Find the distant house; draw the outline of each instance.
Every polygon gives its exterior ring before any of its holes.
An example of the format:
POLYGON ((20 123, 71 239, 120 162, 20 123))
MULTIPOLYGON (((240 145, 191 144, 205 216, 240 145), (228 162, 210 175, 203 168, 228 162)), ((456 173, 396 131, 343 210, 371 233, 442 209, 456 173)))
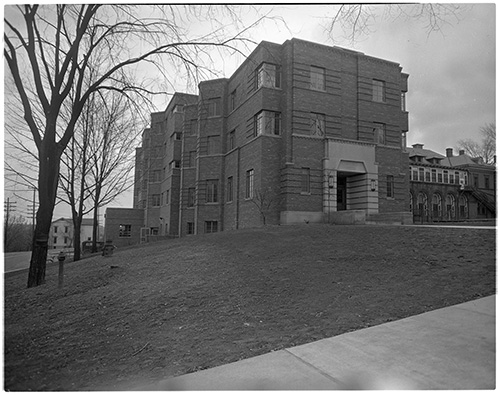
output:
POLYGON ((446 156, 424 148, 422 144, 415 144, 407 150, 410 162, 409 170, 410 176, 410 208, 413 213, 415 222, 422 221, 450 221, 495 218, 496 214, 496 199, 495 195, 496 185, 496 166, 483 163, 482 159, 469 157, 462 149, 456 157, 452 148, 446 148, 446 156))
MULTIPOLYGON (((64 218, 62 217, 52 222, 49 235, 48 248, 51 249, 69 249, 74 247, 74 230, 72 218, 64 218)), ((81 242, 92 240, 92 235, 93 219, 82 219, 80 238, 81 242)), ((103 234, 103 226, 98 226, 98 235, 97 240, 102 242, 103 234)))

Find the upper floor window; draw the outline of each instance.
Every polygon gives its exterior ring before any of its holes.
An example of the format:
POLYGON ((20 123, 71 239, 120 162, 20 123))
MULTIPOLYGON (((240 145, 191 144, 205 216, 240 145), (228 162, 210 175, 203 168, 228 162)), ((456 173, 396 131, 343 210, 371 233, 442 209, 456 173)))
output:
POLYGON ((255 129, 254 137, 262 134, 275 135, 280 135, 281 123, 281 115, 279 112, 267 111, 262 111, 256 115, 254 119, 254 131, 255 129))
POLYGON ((489 189, 490 188, 490 184, 489 180, 490 180, 488 175, 484 175, 484 187, 485 189, 489 189))
POLYGON ((184 111, 184 105, 180 104, 179 104, 175 105, 175 106, 173 110, 173 113, 183 113, 184 111))
POLYGON ((311 135, 324 136, 325 134, 325 115, 323 114, 315 113, 311 113, 311 135))
POLYGON ((257 81, 257 89, 261 87, 277 88, 281 88, 281 75, 280 66, 268 63, 263 63, 257 70, 256 83, 257 81))
POLYGON ((325 77, 325 69, 319 67, 311 66, 310 71, 310 88, 315 90, 324 91, 326 90, 325 77))
POLYGON ((58 229, 58 227, 56 226, 54 226, 54 233, 57 233, 58 229))
POLYGON ((230 110, 231 111, 235 110, 236 106, 236 100, 237 90, 236 89, 231 92, 229 100, 230 110))
POLYGON ((401 92, 401 109, 402 111, 406 111, 406 94, 405 92, 401 92))
POLYGON ((195 198, 195 188, 191 187, 192 188, 188 188, 187 195, 187 207, 192 207, 194 206, 195 198))
POLYGON ((226 202, 232 202, 233 198, 233 177, 231 176, 227 179, 226 198, 226 202))
POLYGON ((373 101, 380 102, 385 102, 385 81, 373 79, 372 88, 372 97, 373 101))
POLYGON ((221 98, 213 98, 207 100, 207 109, 208 117, 213 117, 222 115, 221 114, 221 98))
POLYGON ((386 142, 386 128, 385 124, 381 123, 374 123, 374 139, 376 143, 381 144, 385 144, 386 142))
POLYGON ((152 194, 151 199, 151 203, 153 207, 157 207, 160 206, 161 202, 160 201, 160 194, 152 194))
POLYGON ((437 180, 437 171, 436 169, 432 169, 431 172, 431 180, 432 182, 436 182, 437 180))
POLYGON ((229 151, 235 148, 235 130, 234 130, 230 132, 228 136, 228 149, 229 151))

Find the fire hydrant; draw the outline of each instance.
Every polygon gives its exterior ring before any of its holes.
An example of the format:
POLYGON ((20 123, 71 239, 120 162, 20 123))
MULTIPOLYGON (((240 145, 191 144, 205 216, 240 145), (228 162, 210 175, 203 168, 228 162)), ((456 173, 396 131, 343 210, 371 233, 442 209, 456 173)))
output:
POLYGON ((59 266, 58 286, 60 288, 62 288, 63 284, 63 277, 64 267, 64 263, 66 256, 64 252, 62 251, 61 251, 58 256, 59 266))

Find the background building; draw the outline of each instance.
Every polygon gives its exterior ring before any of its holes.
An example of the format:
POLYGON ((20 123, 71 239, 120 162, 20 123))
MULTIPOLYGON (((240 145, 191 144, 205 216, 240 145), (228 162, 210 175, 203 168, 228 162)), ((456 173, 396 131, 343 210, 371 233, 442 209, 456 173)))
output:
MULTIPOLYGON (((73 248, 74 234, 74 228, 72 218, 60 218, 52 222, 49 237, 48 245, 49 249, 66 249, 73 248)), ((80 238, 81 242, 92 240, 93 226, 93 219, 82 219, 80 234, 80 238)), ((102 241, 104 230, 102 226, 98 226, 98 241, 102 241)))
POLYGON ((416 221, 453 221, 471 219, 496 218, 496 166, 483 163, 481 158, 472 158, 461 151, 455 157, 452 148, 446 149, 446 156, 437 153, 423 148, 423 144, 416 144, 407 149, 410 160, 409 174, 410 180, 410 205, 416 221))

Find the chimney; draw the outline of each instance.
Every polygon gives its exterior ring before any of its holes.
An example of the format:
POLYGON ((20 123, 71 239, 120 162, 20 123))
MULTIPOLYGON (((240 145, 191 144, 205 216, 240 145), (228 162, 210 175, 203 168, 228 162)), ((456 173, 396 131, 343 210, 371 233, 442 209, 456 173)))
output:
POLYGON ((461 149, 463 150, 459 150, 459 155, 464 155, 465 154, 465 150, 461 149))
POLYGON ((453 157, 453 148, 447 148, 446 151, 446 157, 453 157))
POLYGON ((416 149, 423 149, 423 146, 425 145, 418 143, 417 144, 413 144, 412 147, 416 149))

